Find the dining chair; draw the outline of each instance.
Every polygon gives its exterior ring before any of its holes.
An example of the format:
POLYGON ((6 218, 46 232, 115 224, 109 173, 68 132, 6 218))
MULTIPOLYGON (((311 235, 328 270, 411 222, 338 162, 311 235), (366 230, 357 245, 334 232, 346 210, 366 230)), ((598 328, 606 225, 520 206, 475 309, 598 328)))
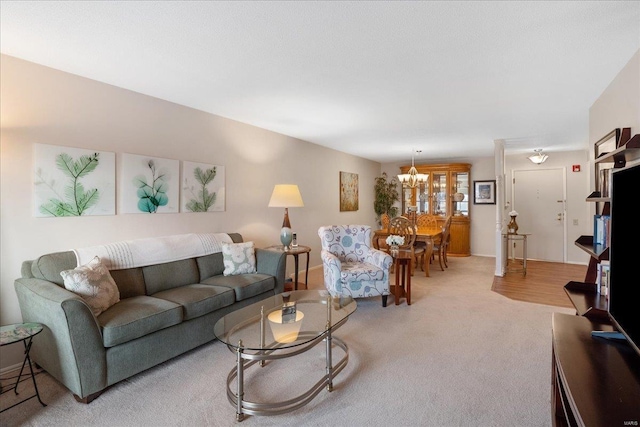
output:
MULTIPOLYGON (((416 219, 416 226, 419 228, 436 228, 437 226, 438 217, 434 215, 428 214, 419 214, 416 219)), ((415 243, 416 247, 423 247, 426 253, 426 248, 427 244, 423 241, 418 241, 415 243)), ((431 262, 435 258, 435 253, 436 252, 432 252, 429 258, 428 262, 431 262)), ((421 268, 425 269, 424 264, 421 268)), ((433 250, 435 251, 435 246, 433 250)))
POLYGON ((442 233, 441 237, 434 242, 433 255, 437 254, 440 267, 443 272, 445 267, 448 268, 447 252, 450 242, 450 229, 452 217, 448 216, 442 228, 442 233))
POLYGON ((436 227, 437 225, 437 219, 435 216, 427 214, 422 214, 417 216, 416 221, 416 225, 419 227, 423 227, 427 228, 436 227))
POLYGON ((415 245, 416 239, 416 228, 409 219, 403 216, 391 218, 389 229, 389 234, 403 236, 405 243, 399 247, 403 250, 410 250, 412 254, 411 275, 414 273, 415 265, 419 262, 424 263, 425 247, 418 247, 415 245))

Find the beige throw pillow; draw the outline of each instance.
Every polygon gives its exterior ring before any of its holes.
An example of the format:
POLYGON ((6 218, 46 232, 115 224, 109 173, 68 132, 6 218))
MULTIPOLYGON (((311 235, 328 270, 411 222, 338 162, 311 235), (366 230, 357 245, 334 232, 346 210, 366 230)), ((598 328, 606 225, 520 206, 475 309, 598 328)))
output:
POLYGON ((222 244, 222 249, 224 268, 223 274, 226 276, 245 274, 256 273, 256 265, 254 243, 252 242, 236 243, 233 244, 224 242, 222 244))
POLYGON ((66 289, 80 295, 87 303, 96 317, 120 300, 120 295, 116 284, 108 270, 97 256, 85 265, 79 266, 72 270, 67 270, 60 273, 64 280, 64 285, 66 289))

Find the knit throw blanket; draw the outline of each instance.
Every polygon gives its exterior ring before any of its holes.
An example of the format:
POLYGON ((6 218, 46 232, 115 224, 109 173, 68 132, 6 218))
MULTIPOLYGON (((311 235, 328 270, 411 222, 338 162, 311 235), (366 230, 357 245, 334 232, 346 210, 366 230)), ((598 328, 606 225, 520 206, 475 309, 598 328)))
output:
POLYGON ((78 266, 86 264, 97 255, 108 269, 114 270, 146 266, 196 257, 221 252, 223 242, 233 243, 231 237, 225 233, 205 233, 199 234, 187 234, 130 240, 110 244, 77 249, 73 249, 77 259, 78 266))

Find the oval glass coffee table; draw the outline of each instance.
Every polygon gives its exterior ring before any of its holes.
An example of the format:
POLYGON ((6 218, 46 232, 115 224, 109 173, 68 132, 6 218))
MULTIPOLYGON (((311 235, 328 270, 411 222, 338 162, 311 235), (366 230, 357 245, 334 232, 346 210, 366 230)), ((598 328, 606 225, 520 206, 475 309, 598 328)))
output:
POLYGON ((263 300, 227 314, 216 322, 214 329, 216 337, 227 346, 236 356, 236 365, 227 376, 227 396, 230 403, 236 407, 236 421, 243 421, 244 414, 255 415, 277 415, 297 409, 308 403, 326 386, 328 391, 332 391, 334 378, 348 363, 348 348, 344 341, 332 335, 335 330, 344 324, 356 309, 357 305, 354 299, 345 296, 333 297, 326 291, 305 290, 284 293, 263 300), (252 402, 244 399, 244 370, 256 364, 264 368, 265 362, 292 357, 303 353, 325 341, 326 367, 324 374, 309 390, 296 397, 277 402, 252 402), (334 366, 332 358, 332 345, 342 348, 344 355, 334 366))

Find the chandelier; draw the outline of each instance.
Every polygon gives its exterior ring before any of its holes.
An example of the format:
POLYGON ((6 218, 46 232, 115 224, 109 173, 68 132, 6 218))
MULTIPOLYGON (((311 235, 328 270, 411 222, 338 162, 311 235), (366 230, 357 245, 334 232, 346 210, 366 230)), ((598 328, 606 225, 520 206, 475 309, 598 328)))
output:
MULTIPOLYGON (((412 152, 412 164, 407 174, 398 174, 398 179, 403 186, 404 187, 415 188, 420 184, 427 181, 429 175, 425 174, 420 174, 417 170, 414 165, 414 155, 412 152)), ((416 150, 415 153, 421 153, 421 150, 416 150)))

